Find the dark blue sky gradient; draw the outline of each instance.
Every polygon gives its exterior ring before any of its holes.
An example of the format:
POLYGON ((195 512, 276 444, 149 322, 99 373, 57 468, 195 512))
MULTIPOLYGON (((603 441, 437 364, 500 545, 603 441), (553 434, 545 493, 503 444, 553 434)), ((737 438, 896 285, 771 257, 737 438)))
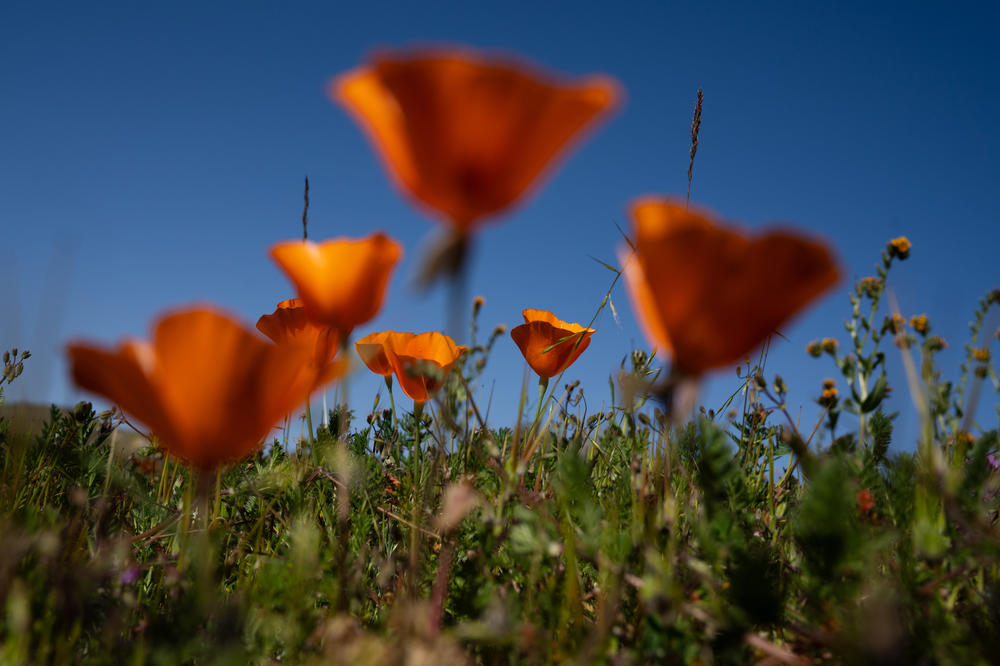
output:
MULTIPOLYGON (((889 282, 904 315, 925 313, 951 346, 941 357, 946 375, 955 377, 971 313, 986 289, 998 287, 1000 110, 998 16, 989 3, 282 3, 6 3, 0 11, 0 222, 4 252, 0 267, 0 347, 29 347, 35 355, 8 397, 67 403, 85 397, 68 383, 62 348, 67 339, 82 337, 112 343, 126 336, 147 336, 152 319, 167 307, 213 301, 252 323, 294 292, 266 254, 270 244, 299 236, 303 175, 312 180, 311 237, 362 236, 380 228, 403 242, 406 254, 381 315, 358 331, 442 329, 445 325, 445 289, 421 296, 411 287, 415 266, 437 227, 393 188, 359 129, 324 93, 330 77, 358 65, 374 48, 449 43, 506 51, 563 74, 607 73, 622 81, 627 99, 617 114, 579 145, 520 207, 481 230, 468 295, 486 297, 481 328, 519 324, 522 307, 548 308, 567 321, 589 322, 614 276, 587 256, 614 263, 629 201, 643 194, 685 192, 690 119, 696 90, 706 91, 692 200, 756 230, 776 221, 828 239, 837 249, 848 280, 792 323, 772 351, 767 374, 781 373, 790 384, 790 410, 809 421, 823 376, 838 376, 830 361, 807 358, 803 345, 825 335, 844 343, 849 280, 871 274, 880 249, 890 237, 906 234, 915 245, 911 259, 895 268, 889 282)), ((645 346, 621 284, 612 295, 620 321, 603 311, 591 346, 565 377, 583 380, 590 412, 608 406, 608 377, 634 346, 645 346)), ((510 337, 499 342, 478 396, 497 425, 513 423, 525 370, 510 337)), ((904 431, 913 434, 913 413, 897 351, 888 346, 890 378, 904 431)), ((366 412, 381 383, 361 368, 349 383, 352 406, 366 412)), ((725 371, 706 382, 702 401, 715 407, 739 384, 725 371)), ((987 389, 983 426, 996 428, 995 393, 987 389)))

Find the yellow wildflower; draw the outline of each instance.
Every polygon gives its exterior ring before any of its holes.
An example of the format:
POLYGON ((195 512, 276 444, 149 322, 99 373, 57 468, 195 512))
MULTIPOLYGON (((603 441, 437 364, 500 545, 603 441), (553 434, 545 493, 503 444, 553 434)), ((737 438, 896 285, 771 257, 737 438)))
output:
POLYGON ((890 256, 896 257, 902 260, 908 257, 912 246, 911 242, 904 236, 900 236, 889 241, 887 248, 890 256))

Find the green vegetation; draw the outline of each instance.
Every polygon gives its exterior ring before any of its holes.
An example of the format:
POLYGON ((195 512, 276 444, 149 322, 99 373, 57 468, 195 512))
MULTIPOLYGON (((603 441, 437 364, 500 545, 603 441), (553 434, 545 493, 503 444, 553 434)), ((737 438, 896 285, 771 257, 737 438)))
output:
MULTIPOLYGON (((436 401, 413 413, 376 407, 363 417, 338 407, 314 436, 292 448, 276 440, 258 455, 214 474, 195 475, 151 446, 133 452, 116 432, 124 417, 114 410, 97 415, 87 402, 66 413, 53 408, 45 426, 29 434, 0 425, 0 662, 5 664, 482 663, 994 663, 1000 631, 1000 479, 997 430, 976 427, 966 403, 1000 385, 985 343, 987 312, 1000 298, 994 291, 981 302, 958 381, 949 384, 933 361, 941 342, 925 319, 883 315, 881 296, 893 256, 888 252, 876 277, 859 281, 852 293, 847 342, 819 341, 808 352, 830 358, 848 386, 842 397, 832 381, 816 399, 824 409, 821 423, 800 432, 785 410, 786 382, 757 365, 747 365, 730 405, 685 423, 673 422, 647 394, 656 369, 643 351, 624 359, 612 411, 587 415, 580 385, 556 386, 535 423, 488 429, 467 387, 484 368, 498 331, 485 343, 474 342, 436 401), (895 416, 882 409, 891 382, 884 372, 885 342, 895 343, 911 371, 907 390, 919 398, 921 440, 891 446, 895 416)), ((15 381, 28 354, 6 354, 3 382, 15 381)))

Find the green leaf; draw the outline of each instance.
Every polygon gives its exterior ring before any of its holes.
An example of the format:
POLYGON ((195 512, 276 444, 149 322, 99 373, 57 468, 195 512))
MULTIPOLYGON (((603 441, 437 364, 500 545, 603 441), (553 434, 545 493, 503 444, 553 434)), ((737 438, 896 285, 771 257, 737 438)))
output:
POLYGON ((888 382, 883 374, 877 378, 875 383, 870 392, 860 404, 860 409, 862 413, 868 413, 873 411, 880 405, 886 394, 888 386, 888 382))

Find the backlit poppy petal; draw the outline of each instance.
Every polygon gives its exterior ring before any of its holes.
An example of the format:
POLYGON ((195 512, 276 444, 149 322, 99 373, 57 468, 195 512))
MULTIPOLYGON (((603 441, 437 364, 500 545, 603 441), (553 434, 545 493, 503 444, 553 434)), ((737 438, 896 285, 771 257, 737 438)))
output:
POLYGON ((663 324, 663 318, 659 315, 657 302, 643 273, 641 265, 635 253, 630 250, 623 249, 618 254, 622 269, 622 273, 636 318, 640 328, 649 342, 660 351, 668 352, 672 350, 668 334, 663 324))
POLYGON ((637 268, 625 267, 627 284, 651 342, 671 351, 676 368, 688 374, 696 374, 737 362, 758 346, 786 320, 837 282, 840 275, 832 255, 825 244, 792 232, 774 231, 753 237, 716 225, 708 214, 669 200, 643 199, 633 206, 637 268))
POLYGON ((330 96, 345 107, 368 134, 394 181, 406 192, 460 231, 467 231, 484 218, 507 209, 526 193, 550 164, 591 125, 614 106, 619 95, 617 83, 607 77, 592 77, 575 82, 563 82, 506 59, 489 58, 466 50, 452 49, 376 56, 372 64, 344 74, 331 83, 330 96))
POLYGON ((391 272, 402 255, 402 247, 383 233, 377 233, 363 239, 333 239, 318 244, 310 241, 293 241, 277 244, 270 249, 271 256, 295 286, 309 319, 319 325, 333 327, 344 338, 357 326, 371 320, 380 310, 391 272))
POLYGON ((162 440, 176 441, 177 437, 172 424, 165 414, 160 397, 155 388, 149 381, 148 377, 157 374, 155 353, 147 342, 128 341, 121 344, 117 350, 110 351, 81 343, 70 344, 67 348, 74 383, 82 389, 105 397, 118 406, 128 406, 126 412, 151 429, 162 440))
POLYGON ((390 331, 383 331, 370 334, 354 343, 356 350, 360 358, 371 371, 382 376, 388 376, 394 373, 392 364, 387 355, 387 350, 391 349, 390 340, 397 340, 402 342, 414 336, 414 333, 390 331))
POLYGON ((301 345, 274 345, 262 340, 225 315, 210 309, 193 309, 170 314, 157 321, 151 345, 125 343, 113 352, 83 344, 69 346, 74 379, 82 387, 107 397, 151 428, 166 451, 197 466, 208 469, 252 453, 278 420, 306 399, 317 383, 317 374, 330 375, 330 367, 311 364, 311 350, 301 345))
POLYGON ((531 368, 541 377, 547 379, 559 374, 571 365, 590 344, 590 337, 596 330, 564 322, 548 311, 542 310, 526 309, 522 313, 526 323, 518 326, 511 330, 511 335, 531 368))
POLYGON ((428 332, 415 335, 395 337, 390 336, 387 348, 387 356, 392 366, 398 382, 408 396, 416 402, 424 402, 432 397, 443 385, 452 366, 465 351, 466 347, 456 345, 451 338, 438 332, 428 332))
POLYGON ((314 361, 319 364, 324 364, 332 360, 339 348, 339 334, 335 328, 316 325, 308 318, 300 298, 286 300, 278 303, 275 312, 269 315, 262 315, 258 320, 256 326, 259 331, 278 344, 302 344, 314 350, 314 361))
POLYGON ((334 360, 340 346, 340 334, 335 328, 314 324, 306 314, 301 299, 295 298, 279 302, 273 314, 260 316, 256 328, 279 345, 301 345, 311 354, 311 362, 301 371, 315 375, 316 386, 324 385, 346 374, 350 366, 345 359, 334 360))

